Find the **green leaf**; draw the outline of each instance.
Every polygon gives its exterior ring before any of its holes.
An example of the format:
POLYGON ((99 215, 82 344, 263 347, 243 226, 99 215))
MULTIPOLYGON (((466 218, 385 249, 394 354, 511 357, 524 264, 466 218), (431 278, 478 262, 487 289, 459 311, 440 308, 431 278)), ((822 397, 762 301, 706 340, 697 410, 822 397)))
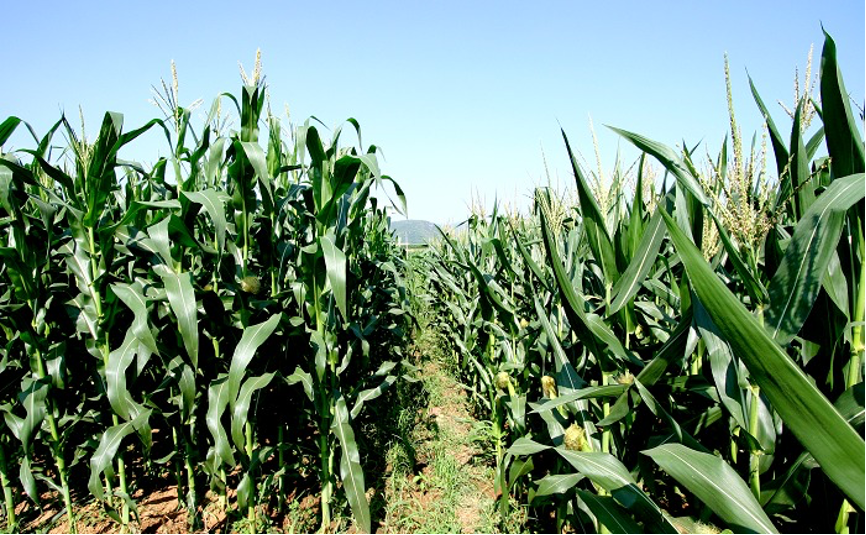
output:
POLYGON ((557 452, 576 469, 598 485, 606 489, 619 503, 645 520, 656 532, 677 533, 676 529, 671 523, 662 510, 639 488, 629 472, 623 464, 610 454, 601 452, 578 452, 567 450, 563 448, 556 448, 557 452))
POLYGON ((666 169, 672 173, 679 183, 701 203, 705 206, 709 206, 710 202, 696 178, 692 175, 687 166, 675 152, 666 146, 640 135, 613 127, 608 127, 628 140, 641 150, 655 157, 666 169))
POLYGON ((734 245, 726 228, 712 212, 708 212, 715 223, 720 239, 727 254, 733 266, 743 283, 745 288, 753 302, 762 304, 767 302, 768 298, 767 291, 758 278, 751 271, 746 265, 738 251, 734 245))
POLYGON ((611 533, 640 533, 644 531, 641 528, 622 507, 618 505, 613 497, 605 496, 598 496, 589 492, 578 490, 577 494, 583 501, 596 517, 600 525, 603 525, 611 533))
POLYGON ((333 239, 330 235, 321 236, 319 241, 324 255, 326 266, 328 279, 332 288, 333 294, 344 321, 348 321, 349 314, 347 303, 347 285, 346 276, 347 264, 346 257, 342 250, 335 245, 333 239))
POLYGON ((562 405, 569 404, 576 400, 585 399, 603 398, 616 397, 624 393, 627 388, 625 385, 615 384, 614 385, 596 386, 591 386, 580 389, 570 393, 558 396, 555 400, 549 401, 532 411, 532 413, 539 413, 552 410, 562 405))
POLYGON ((581 215, 586 237, 594 258, 601 264, 605 277, 605 284, 612 286, 619 280, 620 274, 617 268, 613 244, 607 231, 605 222, 606 216, 602 213, 573 153, 564 130, 560 131, 565 142, 576 183, 579 199, 581 215))
POLYGON ((120 347, 109 353, 105 369, 107 397, 113 411, 125 420, 130 421, 134 419, 142 412, 143 408, 134 401, 126 386, 126 371, 134 359, 140 343, 130 328, 127 332, 124 340, 120 347))
POLYGON ((300 382, 310 402, 314 400, 313 385, 312 377, 309 373, 305 371, 299 366, 297 366, 292 374, 285 378, 287 384, 291 386, 300 382))
POLYGON ((133 324, 130 328, 140 342, 146 346, 152 353, 159 353, 156 342, 150 329, 148 320, 147 303, 141 283, 136 281, 131 284, 119 283, 115 283, 111 284, 111 288, 115 295, 133 312, 134 316, 133 324))
POLYGON ((527 437, 521 437, 514 441, 507 451, 509 455, 517 456, 532 455, 545 450, 550 449, 550 447, 539 443, 527 437))
POLYGON ((652 458, 660 467, 701 500, 721 518, 736 532, 779 533, 755 498, 746 484, 725 461, 711 454, 698 452, 680 444, 667 444, 642 452, 652 458))
POLYGON ((235 466, 236 464, 232 449, 227 437, 226 432, 222 425, 221 418, 229 402, 228 382, 227 375, 222 374, 219 378, 212 382, 208 390, 208 407, 206 417, 206 424, 214 440, 214 447, 217 454, 224 464, 230 466, 235 466))
POLYGON ((256 351, 274 331, 278 325, 282 314, 276 312, 266 321, 246 328, 243 332, 241 339, 236 347, 231 360, 228 379, 228 392, 229 402, 233 410, 238 399, 238 393, 241 381, 245 374, 248 366, 256 351))
POLYGON ((350 415, 353 420, 359 415, 363 407, 364 403, 380 396, 398 379, 394 376, 388 375, 378 386, 361 391, 358 395, 350 415))
POLYGON ((806 320, 818 295, 824 276, 842 234, 846 210, 863 199, 866 182, 862 173, 837 179, 822 193, 798 222, 780 265, 769 286, 770 306, 766 314, 766 321, 775 339, 783 346, 788 344, 799 332, 806 320))
MULTIPOLYGON (((866 449, 863 441, 798 366, 781 348, 716 275, 697 250, 667 213, 663 212, 669 233, 684 264, 693 288, 715 324, 736 355, 744 362, 752 378, 759 386, 790 430, 821 464, 824 471, 861 509, 864 503, 864 481, 866 449)), ((813 207, 820 204, 820 199, 813 207)))
POLYGON ((241 388, 232 410, 231 431, 233 439, 238 451, 245 452, 245 445, 244 427, 248 420, 248 413, 253 394, 258 390, 267 386, 276 374, 272 372, 259 376, 250 378, 245 381, 241 388))
MULTIPOLYGON (((32 439, 40 428, 46 413, 46 405, 45 401, 48 395, 49 387, 47 383, 40 381, 31 381, 23 391, 19 394, 19 398, 26 411, 26 416, 17 428, 19 430, 17 435, 25 451, 29 451, 32 439)), ((8 423, 10 415, 12 413, 6 413, 8 423)))
POLYGON ((835 41, 824 31, 825 41, 822 53, 820 75, 820 89, 822 109, 828 152, 832 161, 832 169, 835 176, 840 177, 851 174, 864 172, 864 145, 858 127, 858 123, 851 111, 849 94, 846 90, 838 64, 835 41))
POLYGON ((542 233, 549 260, 554 272, 556 282, 561 294, 563 306, 572 328, 576 333, 579 339, 586 345, 588 350, 598 359, 602 359, 606 357, 605 349, 607 345, 598 340, 589 326, 584 307, 583 299, 579 296, 565 270, 559 254, 555 236, 552 235, 546 216, 543 209, 540 213, 542 233))
POLYGON ((190 272, 179 274, 166 271, 160 271, 170 306, 177 320, 178 327, 186 351, 194 368, 198 367, 199 334, 197 323, 197 304, 191 280, 190 272))
POLYGON ((661 215, 658 209, 648 223, 634 257, 625 271, 613 287, 611 303, 607 311, 608 316, 613 315, 632 299, 640 288, 647 274, 652 267, 658 255, 665 232, 665 229, 661 215))
POLYGON ((123 438, 132 433, 150 417, 151 409, 146 409, 134 420, 115 425, 109 428, 103 433, 98 447, 90 461, 91 470, 88 487, 92 494, 101 501, 105 500, 101 478, 102 473, 111 466, 123 438))
POLYGON ((227 227, 224 202, 229 199, 225 193, 217 192, 214 188, 196 192, 183 192, 183 195, 193 202, 203 206, 213 222, 216 234, 217 246, 218 251, 221 255, 225 247, 226 225, 227 227))
POLYGON ((360 530, 365 533, 371 533, 371 520, 369 508, 365 492, 364 476, 360 462, 360 456, 353 431, 350 422, 350 416, 347 409, 345 399, 340 393, 335 391, 334 417, 331 429, 337 437, 341 446, 340 477, 356 522, 360 530))
POLYGON ((538 487, 535 492, 534 497, 546 496, 554 494, 561 494, 567 492, 575 486, 575 485, 586 477, 582 474, 576 473, 574 474, 554 474, 548 475, 534 482, 538 487))
POLYGON ((745 379, 739 376, 735 360, 728 344, 723 339, 699 299, 694 301, 695 311, 695 323, 705 344, 713 378, 721 402, 742 429, 749 429, 747 422, 747 406, 743 397, 743 389, 740 381, 745 379))
MULTIPOLYGON (((751 92, 760 111, 767 125, 773 147, 777 168, 777 175, 781 177, 785 174, 785 170, 789 161, 789 155, 783 139, 756 88, 750 76, 748 78, 751 92)), ((788 185, 789 190, 791 185, 788 185)))

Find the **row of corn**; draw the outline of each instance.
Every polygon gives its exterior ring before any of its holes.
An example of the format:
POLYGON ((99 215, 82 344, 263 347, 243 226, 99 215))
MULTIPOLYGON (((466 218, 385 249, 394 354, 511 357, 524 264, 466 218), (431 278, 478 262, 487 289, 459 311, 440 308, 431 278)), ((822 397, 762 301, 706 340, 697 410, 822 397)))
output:
POLYGON ((271 112, 259 66, 238 95, 222 94, 202 121, 193 118, 194 107, 180 107, 176 80, 156 95, 166 117, 126 131, 121 114, 107 113, 95 140, 89 140, 63 117, 41 137, 16 116, 0 123, 0 147, 16 132, 32 135, 33 146, 0 156, 0 473, 6 530, 22 529, 15 512, 58 503, 74 533, 77 510, 97 499, 123 532, 135 528, 136 492, 154 488, 167 478, 174 485, 192 529, 203 529, 203 508, 215 499, 224 512, 254 522, 262 507, 283 508, 294 486, 318 487, 322 529, 328 530, 347 504, 360 531, 372 529, 362 461, 367 438, 358 434, 360 422, 371 418, 378 398, 412 368, 403 358, 409 314, 401 258, 376 191, 395 190, 398 210, 405 201, 398 185, 379 171, 376 146, 362 147, 360 125, 350 118, 351 135, 338 129, 324 142, 315 124, 286 128, 271 112), (124 160, 125 147, 147 131, 165 138, 169 153, 150 166, 124 160), (357 138, 357 145, 340 146, 341 136, 357 138))
POLYGON ((531 216, 476 213, 460 228, 449 232, 420 259, 432 283, 426 300, 431 322, 447 343, 469 393, 489 420, 495 448, 496 489, 504 522, 514 507, 525 508, 539 530, 561 532, 691 532, 706 529, 750 532, 862 530, 864 501, 864 291, 866 284, 864 241, 864 144, 837 66, 835 44, 827 35, 821 60, 818 98, 799 94, 789 129, 777 126, 753 85, 752 93, 767 126, 764 140, 744 149, 728 88, 732 133, 715 158, 702 165, 696 147, 671 148, 628 131, 616 131, 644 154, 629 171, 617 165, 610 178, 586 171, 562 133, 577 188, 575 201, 549 188, 536 189, 531 216), (653 180, 651 160, 662 165, 665 174, 653 180))

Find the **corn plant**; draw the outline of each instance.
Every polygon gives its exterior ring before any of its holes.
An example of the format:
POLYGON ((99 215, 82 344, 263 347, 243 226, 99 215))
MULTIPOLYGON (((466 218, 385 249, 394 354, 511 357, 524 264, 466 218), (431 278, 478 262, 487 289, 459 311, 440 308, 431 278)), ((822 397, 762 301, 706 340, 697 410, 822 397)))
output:
MULTIPOLYGON (((49 489, 59 494, 72 532, 76 527, 74 492, 84 489, 68 476, 80 458, 90 463, 86 490, 126 532, 138 516, 134 492, 145 480, 171 474, 192 530, 205 528, 202 510, 211 491, 230 517, 246 519, 254 531, 263 506, 285 509, 290 483, 313 453, 318 459, 323 531, 332 529, 333 508, 345 498, 361 531, 372 529, 356 424, 365 410, 405 373, 402 351, 410 315, 401 259, 385 212, 371 192, 391 182, 403 211, 406 203, 398 184, 379 170, 376 146, 362 149, 359 122, 349 119, 358 136, 358 147, 341 148, 339 128, 327 144, 310 123, 286 130, 267 104, 266 89, 258 61, 252 77, 244 75, 240 97, 226 93, 217 98, 202 125, 192 117, 197 104, 181 106, 176 72, 156 98, 165 116, 126 133, 121 114, 107 113, 94 142, 63 117, 35 146, 0 157, 0 218, 2 361, 4 430, 0 439, 0 474, 8 529, 22 526, 15 514, 20 489, 38 507, 49 489), (125 147, 150 128, 163 133, 170 154, 150 165, 122 160, 125 147), (223 107, 236 110, 239 130, 228 129, 223 107), (318 442, 314 453, 302 439, 311 432, 318 442), (67 146, 59 151, 53 138, 65 135, 67 146), (231 486, 236 490, 233 508, 228 499, 231 486), (283 410, 287 399, 295 411, 283 410)), ((13 116, 0 124, 0 147, 18 127, 33 129, 13 116)))
POLYGON ((607 192, 600 196, 602 171, 587 174, 563 131, 564 147, 574 175, 578 206, 571 207, 547 187, 536 190, 534 215, 516 223, 494 213, 490 220, 470 220, 464 232, 427 254, 426 265, 435 290, 429 298, 441 329, 457 353, 465 383, 498 429, 502 405, 497 399, 525 399, 525 411, 511 409, 502 450, 496 454, 497 484, 506 505, 509 492, 537 510, 536 518, 552 518, 551 530, 575 529, 616 532, 697 530, 706 523, 736 531, 775 532, 780 529, 860 530, 863 506, 862 339, 863 221, 863 143, 844 90, 832 39, 827 36, 821 62, 820 104, 804 95, 792 113, 791 137, 784 139, 750 80, 776 162, 777 179, 769 180, 759 144, 744 152, 728 87, 731 135, 715 159, 700 171, 693 146, 674 150, 635 133, 614 129, 643 152, 631 177, 616 163, 607 192), (648 186, 650 157, 661 164, 666 174, 659 192, 648 186), (815 109, 823 125, 807 140, 804 126, 808 110, 815 109), (634 195, 625 195, 623 185, 634 180, 634 195), (829 156, 815 157, 822 143, 829 156))

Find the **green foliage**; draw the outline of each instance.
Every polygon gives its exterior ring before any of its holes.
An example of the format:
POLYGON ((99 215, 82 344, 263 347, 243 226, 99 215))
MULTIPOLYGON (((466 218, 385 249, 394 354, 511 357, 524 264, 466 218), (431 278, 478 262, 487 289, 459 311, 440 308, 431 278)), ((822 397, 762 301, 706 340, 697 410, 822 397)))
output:
POLYGON ((580 204, 572 207, 549 189, 537 189, 532 217, 474 216, 422 255, 430 283, 425 301, 459 365, 459 373, 480 411, 489 416, 497 450, 494 460, 503 523, 512 497, 534 508, 533 517, 550 520, 544 531, 670 532, 721 527, 737 532, 822 531, 863 528, 864 446, 862 422, 864 287, 863 146, 836 63, 836 47, 828 36, 824 47, 821 79, 822 125, 806 139, 801 115, 812 102, 800 101, 786 141, 752 84, 752 92, 769 129, 779 174, 777 182, 757 173, 760 161, 743 159, 739 132, 733 132, 733 161, 724 145, 708 176, 693 163, 693 149, 674 150, 643 135, 613 129, 641 150, 634 195, 623 195, 620 185, 629 181, 617 161, 609 196, 600 199, 563 134, 580 204), (658 160, 666 174, 662 191, 647 188, 646 156, 658 160), (824 141, 828 157, 814 156, 824 141))
MULTIPOLYGON (((363 469, 367 455, 356 437, 366 409, 404 374, 404 350, 411 315, 404 280, 404 262, 383 208, 371 193, 388 180, 405 206, 399 186, 378 168, 376 147, 341 147, 339 127, 327 142, 313 125, 284 129, 265 107, 266 89, 258 74, 245 81, 239 96, 221 94, 204 124, 193 123, 190 109, 179 105, 176 86, 161 99, 167 117, 126 133, 121 113, 107 113, 95 142, 88 141, 63 118, 41 139, 21 120, 11 116, 0 125, 0 143, 23 125, 32 133, 36 147, 0 156, 0 375, 5 386, 0 403, 4 417, 0 464, 6 509, 14 513, 17 498, 38 501, 48 489, 59 490, 73 531, 76 526, 70 490, 85 490, 68 476, 85 470, 88 491, 125 530, 137 508, 131 495, 151 479, 173 474, 192 529, 199 529, 206 491, 213 490, 233 517, 246 517, 248 527, 258 526, 256 507, 266 502, 282 511, 287 506, 288 480, 309 469, 310 455, 319 458, 312 476, 322 488, 322 529, 331 529, 330 509, 348 502, 360 531, 372 530, 363 469), (171 151, 152 165, 122 160, 125 147, 148 129, 162 130, 171 151), (225 131, 221 108, 226 102, 236 105, 240 131, 225 131), (230 485, 237 489, 235 508, 227 500, 230 485), (58 153, 59 130, 70 143, 58 153)), ((347 121, 360 133, 356 119, 347 121)))

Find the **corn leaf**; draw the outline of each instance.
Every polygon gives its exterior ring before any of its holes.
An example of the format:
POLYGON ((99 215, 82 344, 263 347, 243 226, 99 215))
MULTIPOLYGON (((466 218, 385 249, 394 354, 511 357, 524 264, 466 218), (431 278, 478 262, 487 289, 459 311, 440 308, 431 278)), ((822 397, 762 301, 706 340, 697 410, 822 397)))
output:
POLYGON ((769 286, 770 306, 766 314, 766 320, 776 341, 783 346, 788 344, 799 332, 806 320, 818 295, 824 277, 842 234, 846 210, 863 199, 866 186, 863 173, 836 179, 814 202, 798 222, 780 265, 769 286))
POLYGON ((600 496, 581 490, 577 490, 577 494, 596 517, 600 525, 603 525, 611 533, 639 533, 643 531, 639 525, 633 520, 626 510, 621 507, 613 497, 605 496, 600 496))
POLYGON ((371 533, 371 520, 369 508, 365 492, 364 476, 360 462, 360 456, 354 434, 350 422, 350 417, 346 405, 345 398, 335 391, 336 398, 335 405, 335 413, 331 429, 337 437, 340 443, 341 449, 340 476, 356 522, 363 533, 371 533))
POLYGON ((789 428, 821 464, 824 471, 854 502, 863 508, 864 498, 864 459, 866 452, 863 441, 804 373, 782 349, 713 272, 698 250, 686 237, 667 213, 663 212, 670 235, 687 271, 693 288, 715 324, 736 355, 745 363, 751 375, 789 428))
POLYGON ((177 320, 178 328, 186 351, 194 368, 198 367, 199 333, 197 323, 197 303, 192 285, 190 272, 179 274, 167 271, 160 271, 170 306, 177 320))
POLYGON ((625 466, 618 460, 610 454, 601 452, 579 452, 567 450, 562 448, 555 449, 568 463, 595 483, 609 491, 614 498, 627 509, 645 520, 655 532, 677 533, 676 529, 671 523, 665 514, 638 486, 625 466))
POLYGON ((611 303, 607 310, 607 315, 611 316, 617 312, 632 299, 640 288, 647 274, 652 267, 659 252, 665 233, 663 221, 658 210, 650 220, 645 229, 637 250, 628 267, 613 287, 611 303))
POLYGON ((241 339, 235 349, 231 361, 228 378, 228 399, 233 411, 239 400, 238 391, 248 366, 256 351, 274 331, 278 325, 282 314, 277 312, 264 322, 246 328, 243 332, 241 339))
POLYGON ((666 444, 643 452, 650 457, 664 470, 712 509, 735 532, 779 533, 754 497, 746 484, 726 462, 712 454, 698 452, 680 444, 666 444))

